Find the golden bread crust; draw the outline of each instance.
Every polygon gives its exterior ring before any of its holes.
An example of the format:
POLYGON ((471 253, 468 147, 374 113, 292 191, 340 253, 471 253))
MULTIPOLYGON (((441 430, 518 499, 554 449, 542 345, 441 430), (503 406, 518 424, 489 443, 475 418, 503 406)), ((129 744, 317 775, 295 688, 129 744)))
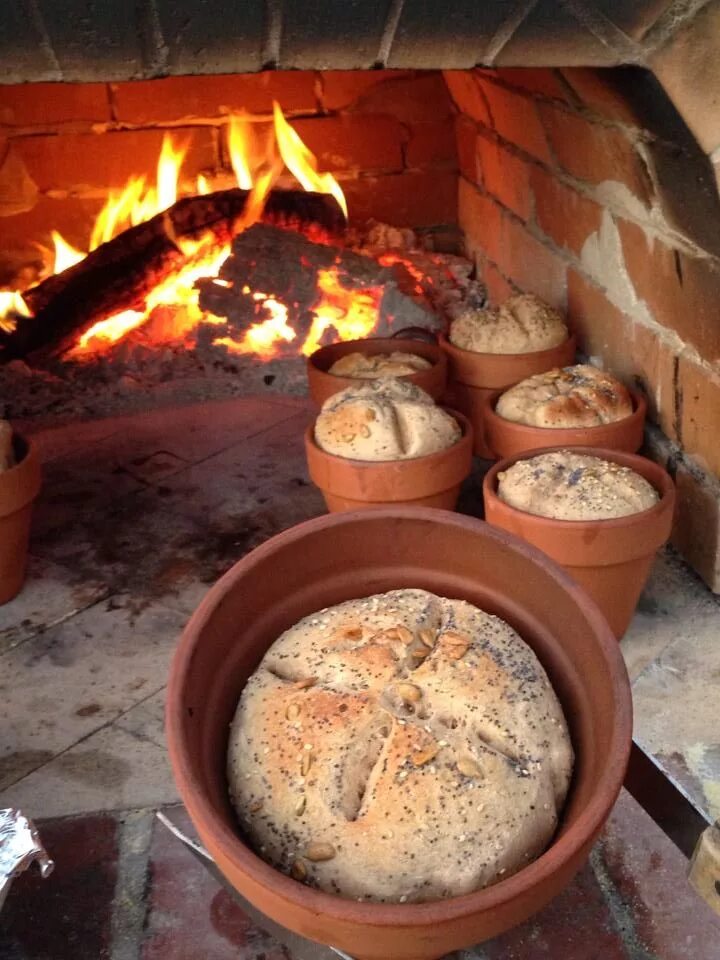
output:
POLYGON ((384 901, 423 901, 471 892, 514 872, 540 854, 553 836, 569 783, 573 755, 562 711, 547 677, 532 651, 506 623, 462 601, 443 599, 425 591, 408 589, 346 602, 306 618, 277 639, 244 690, 231 728, 228 767, 231 798, 248 841, 270 864, 321 889, 348 897, 384 901))

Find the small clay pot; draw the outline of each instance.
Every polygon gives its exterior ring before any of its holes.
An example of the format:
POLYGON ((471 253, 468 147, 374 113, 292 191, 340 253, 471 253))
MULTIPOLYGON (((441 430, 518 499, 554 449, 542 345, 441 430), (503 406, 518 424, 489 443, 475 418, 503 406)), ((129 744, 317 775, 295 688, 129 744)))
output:
POLYGON ((33 445, 21 436, 15 435, 13 441, 16 463, 14 467, 0 473, 0 604, 6 603, 15 597, 21 590, 25 577, 33 502, 39 492, 41 483, 41 471, 39 458, 33 445))
POLYGON ((604 618, 584 591, 548 557, 513 536, 467 516, 412 506, 323 516, 279 534, 243 558, 211 589, 185 630, 173 660, 167 697, 166 728, 172 766, 181 796, 202 841, 229 882, 258 909, 277 922, 306 937, 333 946, 361 960, 431 960, 488 939, 527 919, 556 896, 582 867, 619 793, 628 759, 632 725, 629 682, 620 650, 604 618), (268 865, 245 844, 230 802, 225 770, 229 727, 241 692, 267 650, 279 635, 306 615, 346 600, 404 587, 424 588, 443 596, 465 599, 509 621, 536 653, 549 676, 567 718, 576 759, 572 783, 555 838, 545 853, 514 875, 490 887, 462 896, 420 904, 379 904, 343 898, 305 886, 268 865))
POLYGON ((325 452, 317 444, 314 437, 314 423, 305 432, 305 443, 309 474, 312 480, 320 489, 330 512, 365 509, 404 504, 455 510, 462 483, 472 470, 472 426, 462 414, 448 410, 461 426, 462 435, 459 441, 446 449, 436 453, 414 459, 374 462, 348 459, 325 452))
POLYGON ((326 372, 338 359, 351 353, 360 352, 367 355, 388 354, 394 352, 413 353, 427 360, 432 364, 431 368, 400 378, 408 380, 425 390, 437 401, 441 400, 445 392, 447 380, 447 361, 444 353, 437 344, 414 338, 372 338, 331 344, 316 351, 307 359, 307 370, 310 396, 319 408, 331 396, 344 389, 365 382, 357 378, 339 377, 326 372))
POLYGON ((675 488, 665 469, 647 458, 623 452, 591 447, 575 451, 628 467, 644 477, 659 492, 660 500, 648 510, 620 518, 585 521, 570 521, 538 516, 517 509, 502 501, 497 495, 498 475, 519 460, 527 459, 540 453, 561 449, 556 447, 540 451, 528 451, 495 464, 484 478, 483 487, 486 520, 493 525, 515 534, 537 547, 562 566, 593 598, 607 619, 616 637, 620 639, 627 629, 649 575, 656 552, 668 539, 671 531, 675 499, 675 488))
POLYGON ((574 362, 576 347, 575 335, 571 335, 562 343, 550 349, 522 354, 503 354, 477 353, 459 348, 452 344, 445 335, 439 335, 439 344, 448 357, 448 389, 445 402, 467 415, 473 425, 474 435, 474 453, 483 458, 492 459, 493 453, 487 442, 484 417, 484 402, 487 396, 497 391, 509 388, 527 377, 558 367, 566 366, 574 362))
POLYGON ((496 391, 488 394, 483 401, 486 440, 494 458, 512 458, 527 451, 548 447, 593 447, 634 453, 642 447, 647 406, 643 393, 630 389, 633 407, 633 414, 615 422, 589 427, 565 428, 545 428, 513 422, 499 416, 495 411, 495 406, 502 391, 496 391))

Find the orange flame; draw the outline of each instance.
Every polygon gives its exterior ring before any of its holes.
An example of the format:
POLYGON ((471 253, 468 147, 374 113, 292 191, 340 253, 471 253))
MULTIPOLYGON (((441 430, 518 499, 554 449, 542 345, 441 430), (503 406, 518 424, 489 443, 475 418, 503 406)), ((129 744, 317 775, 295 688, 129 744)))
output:
POLYGON ((52 229, 51 236, 54 247, 54 264, 53 273, 57 274, 69 268, 84 259, 86 254, 76 249, 66 241, 58 231, 52 229))
POLYGON ((329 172, 321 174, 317 172, 317 160, 285 118, 278 103, 273 103, 275 129, 278 145, 282 158, 288 168, 305 190, 331 194, 337 200, 347 220, 348 213, 346 201, 341 187, 329 172))
POLYGON ((12 332, 15 328, 15 316, 30 316, 31 314, 21 294, 16 291, 0 290, 0 330, 7 332, 12 332))
MULTIPOLYGON (((141 310, 126 310, 95 324, 80 337, 70 355, 85 355, 102 350, 140 328, 150 342, 184 342, 201 321, 222 324, 221 320, 205 314, 199 307, 198 279, 215 277, 230 252, 230 244, 220 244, 209 234, 205 239, 189 242, 173 238, 187 259, 180 271, 166 278, 150 291, 141 310)), ((330 173, 319 173, 316 159, 284 117, 278 103, 274 104, 274 128, 253 124, 241 116, 231 116, 227 129, 228 154, 239 187, 250 191, 242 215, 232 228, 235 235, 260 219, 268 195, 285 165, 305 189, 333 194, 347 217, 347 206, 340 186, 330 173)), ((111 191, 92 228, 87 248, 90 252, 124 230, 169 208, 177 199, 181 168, 188 146, 177 144, 166 134, 158 160, 155 185, 148 185, 144 176, 131 177, 123 189, 111 191)), ((367 336, 376 325, 381 290, 351 291, 341 285, 335 267, 318 273, 318 298, 314 307, 315 319, 299 350, 306 355, 316 349, 328 329, 333 328, 341 340, 367 336)), ((239 340, 221 336, 213 341, 234 353, 252 353, 266 359, 276 355, 278 345, 296 342, 298 335, 289 322, 289 307, 269 294, 255 292, 258 319, 239 340)), ((58 273, 81 261, 87 254, 70 245, 57 231, 53 231, 54 272, 58 273)), ((0 318, 16 313, 30 315, 19 293, 0 291, 0 318)), ((197 194, 209 193, 212 188, 205 176, 196 177, 197 194)))
POLYGON ((232 116, 229 123, 227 141, 231 164, 239 188, 247 190, 251 189, 253 185, 253 179, 250 169, 250 151, 251 139, 250 126, 242 117, 232 116))
POLYGON ((319 297, 313 309, 315 317, 307 337, 302 347, 302 353, 307 357, 321 346, 321 338, 329 327, 334 327, 340 340, 361 339, 371 334, 377 322, 382 291, 380 288, 369 288, 361 291, 348 289, 340 283, 337 268, 332 267, 326 270, 318 270, 317 282, 319 297))
POLYGON ((261 301, 262 308, 271 315, 268 319, 250 327, 241 341, 237 341, 229 337, 217 338, 214 343, 226 346, 231 353, 255 353, 264 357, 272 356, 275 352, 275 344, 280 341, 291 342, 296 339, 297 333, 288 322, 288 307, 277 300, 262 293, 257 292, 252 295, 256 301, 261 301))

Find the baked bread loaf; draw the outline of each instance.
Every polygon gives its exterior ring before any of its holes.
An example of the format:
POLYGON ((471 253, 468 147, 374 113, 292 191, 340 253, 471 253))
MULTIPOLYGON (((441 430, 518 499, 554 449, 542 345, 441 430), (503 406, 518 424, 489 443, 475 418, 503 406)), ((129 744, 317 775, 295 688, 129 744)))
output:
POLYGON ((567 327, 561 316, 534 294, 517 294, 509 298, 497 309, 467 309, 460 312, 450 325, 449 338, 454 345, 462 349, 474 352, 500 354, 518 354, 546 350, 563 343, 569 336, 567 327))
POLYGON ((319 447, 329 453, 350 459, 369 461, 384 461, 414 459, 448 448, 461 438, 461 429, 456 419, 436 405, 427 393, 409 381, 389 378, 357 384, 335 394, 325 401, 315 424, 315 439, 319 447))
POLYGON ((15 465, 15 460, 13 446, 13 431, 10 423, 4 420, 0 420, 0 472, 7 470, 15 465))
POLYGON ((563 712, 546 674, 532 651, 508 624, 464 601, 443 599, 423 590, 403 589, 340 604, 303 619, 274 643, 244 689, 231 727, 227 770, 231 798, 248 842, 271 865, 322 890, 352 898, 380 901, 420 902, 469 893, 516 872, 544 851, 554 834, 571 775, 573 756, 563 712))
POLYGON ((498 497, 516 509, 535 515, 563 520, 600 520, 626 516, 649 509, 660 499, 657 491, 646 479, 630 468, 595 457, 566 450, 541 454, 528 459, 520 460, 498 475, 498 497))
POLYGON ((342 357, 331 366, 328 371, 332 375, 358 379, 374 379, 393 376, 408 376, 430 368, 432 364, 424 358, 412 353, 399 351, 394 351, 387 354, 366 355, 360 352, 353 352, 342 357))
POLYGON ((587 364, 555 369, 527 378, 504 392, 497 401, 495 412, 504 419, 532 426, 555 428, 591 427, 624 419, 633 413, 632 399, 624 385, 610 374, 587 364))

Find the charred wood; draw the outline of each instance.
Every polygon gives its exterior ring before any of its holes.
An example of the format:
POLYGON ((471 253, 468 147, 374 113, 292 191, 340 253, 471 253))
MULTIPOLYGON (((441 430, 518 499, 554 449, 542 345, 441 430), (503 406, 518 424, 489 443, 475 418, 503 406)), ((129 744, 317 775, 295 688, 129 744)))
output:
MULTIPOLYGON (((181 199, 168 210, 126 231, 99 247, 78 264, 25 292, 24 296, 33 316, 20 319, 12 333, 0 332, 0 348, 3 359, 32 357, 39 359, 64 353, 94 324, 124 310, 144 310, 145 298, 156 285, 182 268, 188 261, 187 244, 207 239, 209 245, 227 243, 232 237, 245 209, 249 191, 233 189, 181 199)), ((328 195, 276 190, 269 194, 263 215, 264 221, 289 227, 317 225, 332 235, 340 235, 344 229, 344 217, 336 201, 328 195)))

